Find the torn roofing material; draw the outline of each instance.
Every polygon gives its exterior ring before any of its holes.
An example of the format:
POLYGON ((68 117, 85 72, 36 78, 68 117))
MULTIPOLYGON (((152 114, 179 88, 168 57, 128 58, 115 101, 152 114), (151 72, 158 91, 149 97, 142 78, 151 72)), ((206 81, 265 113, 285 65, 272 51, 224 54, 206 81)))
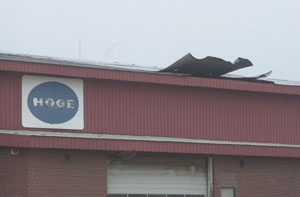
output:
POLYGON ((270 81, 260 80, 261 78, 268 77, 272 72, 272 71, 252 77, 236 76, 227 75, 227 73, 244 68, 252 66, 252 64, 250 60, 242 58, 238 58, 234 63, 229 62, 219 58, 208 56, 202 59, 198 59, 194 57, 189 53, 168 67, 159 71, 159 72, 174 73, 178 73, 185 74, 196 77, 201 77, 216 78, 236 80, 253 82, 257 82, 274 83, 270 81))
MULTIPOLYGON (((9 61, 26 62, 44 64, 49 64, 59 66, 63 66, 80 67, 89 68, 104 69, 125 71, 158 74, 163 74, 163 75, 167 74, 179 76, 190 76, 193 74, 187 73, 188 74, 173 71, 169 69, 172 65, 166 68, 155 66, 140 66, 132 64, 109 63, 99 62, 95 62, 79 60, 64 59, 51 57, 20 54, 6 53, 0 53, 0 60, 9 61)), ((300 86, 300 82, 296 81, 283 80, 267 78, 271 72, 269 72, 264 74, 253 77, 247 77, 239 75, 233 74, 224 74, 218 77, 212 77, 214 78, 243 81, 258 82, 271 83, 279 85, 294 86, 300 86)), ((220 60, 226 63, 224 60, 217 58, 214 59, 220 60)), ((213 59, 215 57, 209 57, 213 59)), ((233 63, 227 62, 231 64, 233 63)), ((185 56, 191 55, 191 54, 185 56)))
POLYGON ((208 56, 208 57, 202 59, 198 59, 194 57, 189 53, 168 67, 159 71, 162 72, 179 73, 190 74, 191 76, 204 77, 210 77, 214 78, 242 68, 245 68, 253 65, 252 64, 248 59, 239 58, 233 63, 224 60, 219 58, 213 57, 208 56))
POLYGON ((264 78, 269 76, 272 72, 273 71, 269 71, 269 72, 255 76, 251 77, 247 77, 235 75, 226 74, 221 76, 220 78, 224 79, 237 80, 241 81, 256 82, 260 82, 269 83, 276 84, 272 81, 264 79, 263 80, 260 78, 264 78))

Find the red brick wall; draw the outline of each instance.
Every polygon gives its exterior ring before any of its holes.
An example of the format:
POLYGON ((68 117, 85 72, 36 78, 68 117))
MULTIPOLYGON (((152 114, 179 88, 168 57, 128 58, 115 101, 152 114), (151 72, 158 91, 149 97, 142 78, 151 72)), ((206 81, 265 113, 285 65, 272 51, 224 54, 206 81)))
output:
POLYGON ((103 152, 95 151, 60 150, 50 149, 20 149, 20 155, 10 155, 9 148, 0 147, 0 196, 44 196, 42 197, 51 196, 89 196, 106 197, 107 180, 106 171, 106 156, 103 152))
POLYGON ((300 197, 300 159, 279 158, 253 157, 244 157, 244 165, 240 165, 240 157, 231 157, 219 156, 214 158, 214 197, 220 197, 221 187, 231 187, 235 188, 235 196, 238 197, 300 197))
POLYGON ((10 149, 0 147, 0 196, 26 196, 27 185, 26 180, 27 182, 27 156, 24 155, 26 154, 21 154, 17 156, 13 155, 10 155, 10 149))

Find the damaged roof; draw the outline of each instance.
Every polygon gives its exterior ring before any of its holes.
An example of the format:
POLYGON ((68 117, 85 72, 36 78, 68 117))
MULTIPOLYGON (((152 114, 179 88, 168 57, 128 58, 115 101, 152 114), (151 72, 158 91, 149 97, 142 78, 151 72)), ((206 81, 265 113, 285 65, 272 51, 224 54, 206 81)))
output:
POLYGON ((257 82, 266 82, 281 85, 300 86, 300 82, 283 80, 266 78, 271 74, 271 71, 266 73, 251 77, 247 77, 238 75, 227 74, 236 70, 252 66, 252 64, 250 60, 242 58, 238 58, 237 60, 232 63, 216 57, 209 56, 202 59, 198 59, 194 57, 189 53, 171 65, 165 68, 161 67, 153 66, 140 66, 132 64, 108 63, 100 62, 96 62, 76 60, 69 60, 65 59, 41 56, 37 56, 20 54, 4 53, 0 53, 0 60, 4 60, 26 62, 48 64, 62 66, 85 67, 90 68, 94 68, 114 70, 127 71, 147 73, 160 74, 174 75, 181 76, 188 76, 223 79, 244 81, 257 82))
MULTIPOLYGON (((193 56, 189 53, 168 67, 159 71, 159 72, 176 73, 181 73, 188 74, 195 77, 221 78, 227 79, 229 78, 235 80, 251 81, 255 81, 260 78, 266 77, 270 75, 272 71, 266 73, 251 77, 231 77, 224 75, 243 68, 254 66, 250 60, 238 57, 233 63, 224 60, 220 58, 208 56, 202 59, 198 59, 193 56)), ((265 81, 268 82, 270 81, 265 81)))

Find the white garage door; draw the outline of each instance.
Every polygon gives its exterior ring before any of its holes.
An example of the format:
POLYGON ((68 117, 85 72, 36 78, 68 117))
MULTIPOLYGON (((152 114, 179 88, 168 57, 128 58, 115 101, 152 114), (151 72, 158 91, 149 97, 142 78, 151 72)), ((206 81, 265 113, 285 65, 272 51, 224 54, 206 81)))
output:
POLYGON ((205 161, 203 158, 187 157, 168 157, 146 156, 138 156, 128 161, 111 160, 108 165, 108 197, 203 197, 207 195, 207 178, 205 166, 205 161))

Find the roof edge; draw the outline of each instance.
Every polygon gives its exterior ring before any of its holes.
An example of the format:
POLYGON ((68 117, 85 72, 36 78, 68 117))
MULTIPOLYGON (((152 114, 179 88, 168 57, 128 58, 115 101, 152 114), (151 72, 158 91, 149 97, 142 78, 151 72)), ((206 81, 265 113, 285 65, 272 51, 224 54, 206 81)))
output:
POLYGON ((131 69, 120 64, 111 64, 101 63, 95 64, 84 62, 79 62, 68 60, 62 60, 54 58, 49 58, 37 56, 6 54, 0 53, 0 70, 35 74, 52 75, 64 77, 89 78, 136 82, 159 84, 184 86, 210 88, 230 90, 245 91, 281 94, 296 95, 300 95, 300 87, 294 84, 294 86, 288 86, 285 84, 275 84, 251 82, 241 81, 226 79, 211 78, 191 77, 190 75, 177 73, 165 73, 152 70, 142 70, 142 66, 137 69, 131 69))

